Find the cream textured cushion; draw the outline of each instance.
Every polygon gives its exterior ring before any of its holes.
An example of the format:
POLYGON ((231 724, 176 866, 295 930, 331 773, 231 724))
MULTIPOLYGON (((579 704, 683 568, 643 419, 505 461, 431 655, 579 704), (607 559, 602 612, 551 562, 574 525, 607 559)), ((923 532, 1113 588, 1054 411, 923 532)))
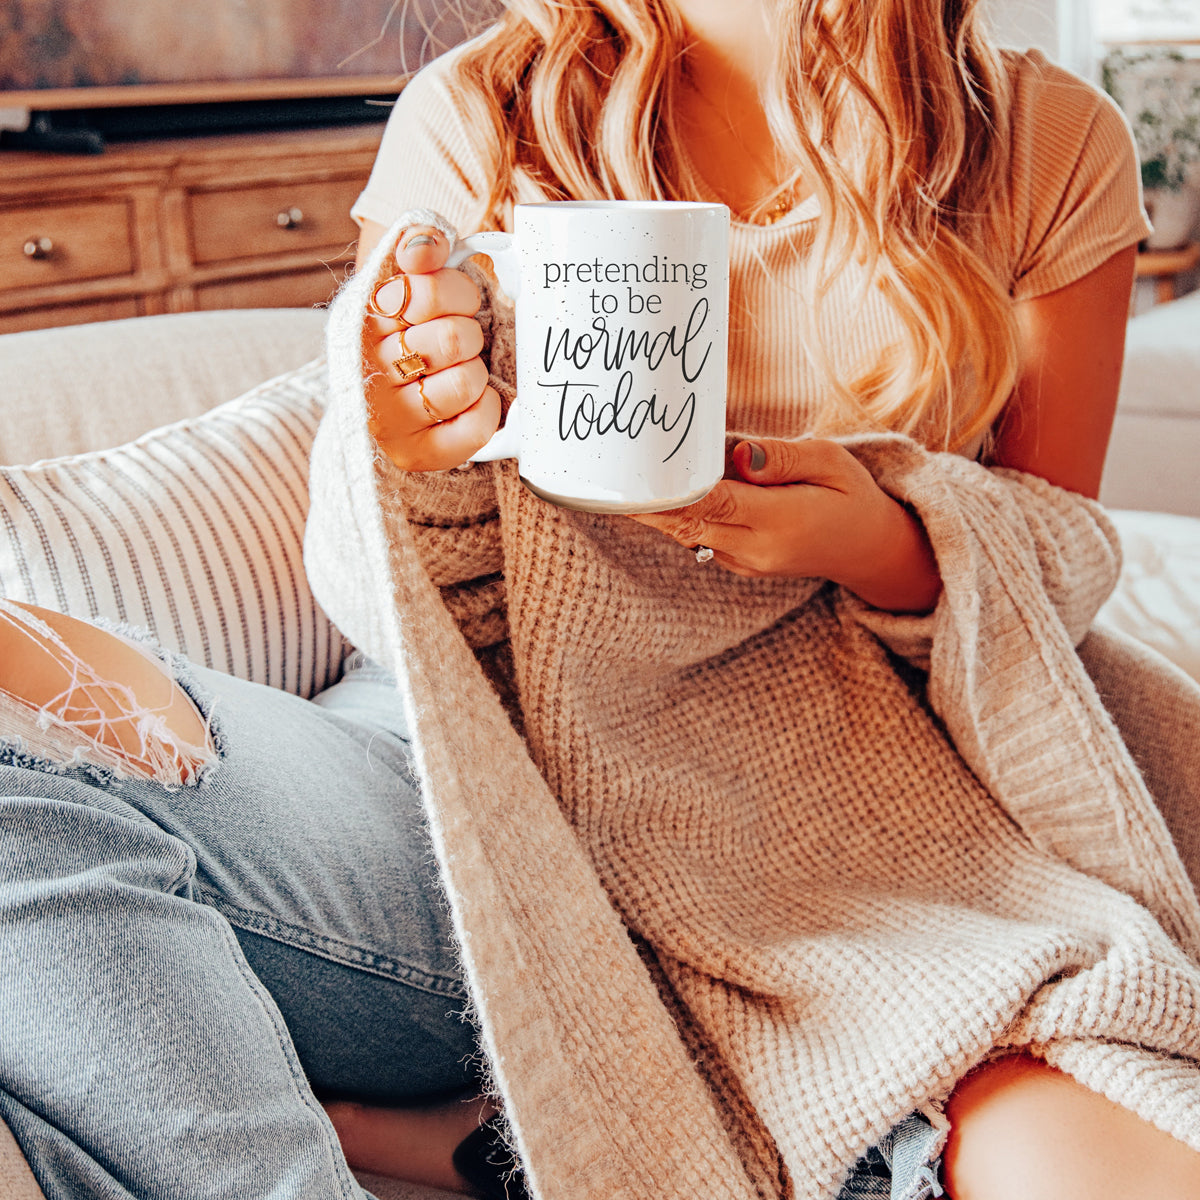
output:
POLYGON ((1 463, 21 463, 119 445, 157 426, 197 414, 321 353, 326 313, 313 309, 265 309, 167 314, 0 336, 0 453, 1 463))
POLYGON ((117 448, 0 469, 0 594, 85 618, 103 618, 148 628, 165 645, 206 666, 308 697, 337 678, 344 649, 342 639, 313 599, 303 567, 301 549, 308 504, 308 457, 326 393, 324 363, 317 359, 204 414, 160 428, 117 448))

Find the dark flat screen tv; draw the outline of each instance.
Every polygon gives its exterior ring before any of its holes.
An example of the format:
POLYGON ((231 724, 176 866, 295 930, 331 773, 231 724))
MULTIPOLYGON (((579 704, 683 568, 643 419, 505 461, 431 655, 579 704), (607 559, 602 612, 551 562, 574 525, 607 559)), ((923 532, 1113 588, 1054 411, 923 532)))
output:
POLYGON ((432 57, 486 26, 499 10, 494 0, 0 0, 0 122, 4 144, 86 151, 102 149, 105 140, 175 132, 384 119, 388 104, 411 74, 432 57))

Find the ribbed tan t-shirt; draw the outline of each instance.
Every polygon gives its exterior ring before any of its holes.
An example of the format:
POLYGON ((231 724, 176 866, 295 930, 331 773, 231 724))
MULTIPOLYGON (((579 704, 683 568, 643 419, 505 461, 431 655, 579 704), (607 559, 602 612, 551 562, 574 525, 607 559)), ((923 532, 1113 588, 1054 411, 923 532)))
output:
MULTIPOLYGON (((1011 129, 1011 234, 1003 255, 1011 294, 1017 301, 1045 294, 1082 278, 1118 251, 1138 242, 1150 230, 1142 205, 1135 147, 1124 117, 1107 95, 1031 50, 1004 56, 1013 81, 1011 129)), ((767 226, 733 222, 731 248, 728 424, 741 433, 764 437, 795 437, 810 427, 822 394, 821 378, 801 338, 804 279, 819 213, 817 198, 811 196, 777 223, 767 226)), ((418 73, 396 102, 369 183, 353 207, 352 215, 388 227, 407 209, 423 207, 437 211, 464 234, 471 232, 488 191, 486 172, 455 99, 453 72, 456 49, 418 73)), ((874 290, 861 302, 857 282, 849 272, 838 281, 822 312, 823 342, 834 370, 845 377, 874 360, 879 348, 898 341, 899 325, 883 297, 874 290)), ((530 179, 517 180, 518 203, 546 199, 530 179)))

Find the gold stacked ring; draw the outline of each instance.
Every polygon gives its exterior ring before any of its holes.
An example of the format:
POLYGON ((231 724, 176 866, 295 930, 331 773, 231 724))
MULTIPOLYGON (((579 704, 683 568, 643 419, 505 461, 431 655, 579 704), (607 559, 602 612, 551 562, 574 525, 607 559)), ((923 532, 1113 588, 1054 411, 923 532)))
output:
POLYGON ((422 403, 424 410, 434 425, 442 424, 447 419, 440 416, 433 410, 429 401, 424 392, 423 383, 423 378, 418 380, 418 387, 422 403))
POLYGON ((367 303, 367 309, 371 314, 386 320, 394 320, 398 322, 402 331, 411 327, 412 323, 405 319, 404 314, 412 296, 411 284, 407 274, 401 273, 382 280, 374 289, 367 303), (379 304, 378 295, 382 288, 397 280, 402 281, 404 286, 404 299, 395 311, 389 312, 382 309, 379 304))
POLYGON ((399 338, 403 354, 390 364, 399 375, 401 386, 416 381, 424 410, 433 424, 441 424, 445 420, 434 411, 424 391, 423 381, 429 370, 429 366, 422 356, 407 345, 404 334, 413 325, 403 317, 412 296, 411 284, 406 273, 400 273, 383 280, 375 286, 367 303, 367 310, 372 314, 383 319, 395 321, 399 324, 399 338), (381 308, 378 297, 382 288, 397 280, 403 281, 405 298, 395 311, 386 311, 381 308))
POLYGON ((420 354, 410 349, 405 340, 405 328, 399 331, 400 342, 403 352, 402 356, 391 363, 400 376, 401 385, 419 380, 429 372, 429 365, 420 354))

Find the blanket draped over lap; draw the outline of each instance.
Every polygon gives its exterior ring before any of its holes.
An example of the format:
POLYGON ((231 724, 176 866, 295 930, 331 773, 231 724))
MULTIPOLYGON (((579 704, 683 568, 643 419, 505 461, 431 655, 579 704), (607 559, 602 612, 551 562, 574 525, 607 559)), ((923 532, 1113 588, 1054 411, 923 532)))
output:
MULTIPOLYGON (((913 1109, 936 1104, 971 1067, 996 1051, 1024 1047, 1200 1150, 1200 909, 1156 808, 1073 650, 1117 576, 1116 537, 1098 505, 1035 479, 882 435, 848 443, 884 488, 920 514, 946 585, 935 613, 919 618, 880 613, 822 580, 741 580, 631 520, 560 510, 524 489, 511 462, 419 475, 400 472, 380 455, 367 430, 360 329, 390 238, 336 301, 328 330, 332 398, 314 450, 307 564, 320 603, 354 644, 397 670, 436 848, 489 1064, 535 1194, 546 1200, 832 1197, 856 1157, 913 1109)), ((495 385, 511 396, 512 340, 508 311, 490 300, 482 313, 495 385)))

